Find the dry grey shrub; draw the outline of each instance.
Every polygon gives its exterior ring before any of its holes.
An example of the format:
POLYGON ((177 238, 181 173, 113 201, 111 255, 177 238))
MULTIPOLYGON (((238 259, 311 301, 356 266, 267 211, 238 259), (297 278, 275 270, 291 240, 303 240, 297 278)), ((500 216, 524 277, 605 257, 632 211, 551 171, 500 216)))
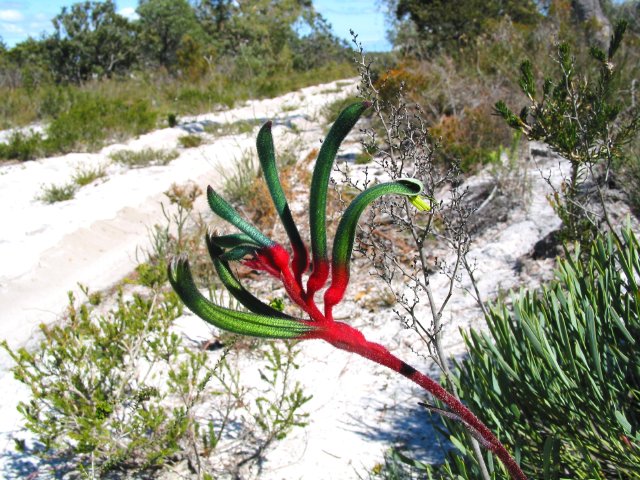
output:
MULTIPOLYGON (((471 278, 472 292, 481 310, 486 312, 475 279, 473 261, 468 257, 471 240, 470 225, 478 204, 470 199, 469 191, 461 186, 463 178, 457 165, 444 166, 431 160, 439 144, 429 134, 420 106, 406 102, 402 86, 392 100, 383 99, 379 93, 381 87, 375 83, 371 63, 365 57, 361 46, 353 36, 360 55, 356 62, 360 74, 359 95, 372 103, 373 118, 369 127, 363 129, 363 149, 372 153, 377 172, 390 179, 405 177, 416 178, 423 182, 425 195, 429 197, 431 209, 427 212, 417 212, 404 198, 384 197, 371 208, 360 226, 356 242, 356 250, 370 261, 375 275, 385 282, 396 298, 395 313, 404 326, 414 330, 421 338, 429 356, 441 369, 448 389, 457 395, 445 352, 442 345, 443 313, 457 290, 465 273, 471 278), (447 286, 438 297, 431 284, 431 275, 437 272, 447 277, 447 286), (421 307, 427 306, 430 318, 425 320, 421 307), (435 248, 442 254, 438 257, 432 254, 435 248)), ((363 179, 356 179, 345 165, 337 167, 342 177, 339 191, 363 190, 372 182, 370 168, 365 168, 363 179)), ((478 442, 468 436, 479 462, 484 466, 478 442)), ((437 406, 427 405, 432 411, 441 411, 437 406)), ((484 478, 489 478, 487 470, 483 468, 484 478)))

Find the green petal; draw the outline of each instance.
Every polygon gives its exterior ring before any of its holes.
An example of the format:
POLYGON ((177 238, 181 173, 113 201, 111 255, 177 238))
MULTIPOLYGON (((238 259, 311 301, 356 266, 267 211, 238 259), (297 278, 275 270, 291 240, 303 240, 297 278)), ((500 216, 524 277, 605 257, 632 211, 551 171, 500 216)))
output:
POLYGON ((219 236, 207 235, 207 239, 211 241, 215 245, 224 249, 231 249, 240 246, 250 246, 261 247, 251 237, 242 233, 237 234, 223 235, 219 236))
POLYGON ((314 263, 327 259, 326 220, 326 205, 328 185, 331 171, 340 145, 365 110, 370 106, 370 102, 357 102, 343 110, 331 128, 321 147, 314 170, 311 185, 309 209, 310 213, 310 224, 311 244, 314 263))
POLYGON ((423 189, 423 183, 416 179, 409 178, 377 185, 362 192, 353 200, 345 212, 339 223, 334 241, 333 247, 332 262, 334 266, 348 266, 350 259, 356 232, 356 227, 360 217, 366 207, 378 198, 384 195, 389 194, 402 195, 410 197, 414 197, 420 194, 423 189))
POLYGON ((256 247, 252 246, 239 246, 234 248, 227 250, 219 256, 224 261, 239 261, 250 255, 256 254, 256 247))
MULTIPOLYGON (((292 215, 278 176, 275 156, 275 152, 271 130, 271 122, 267 122, 259 131, 257 139, 257 148, 260 164, 275 207, 286 231, 294 251, 306 256, 306 249, 292 215)), ((306 265, 306 258, 304 262, 306 265)))
POLYGON ((168 268, 168 275, 170 283, 181 299, 190 310, 205 321, 221 329, 239 334, 265 338, 278 338, 289 339, 300 338, 318 327, 303 320, 273 317, 251 313, 235 311, 215 305, 204 297, 197 288, 193 280, 187 260, 182 257, 171 261, 168 268))
POLYGON ((207 192, 207 196, 208 202, 212 211, 225 220, 235 226, 249 237, 256 243, 261 246, 268 247, 274 245, 274 242, 267 237, 255 227, 242 218, 234 208, 214 191, 212 187, 208 185, 207 192))

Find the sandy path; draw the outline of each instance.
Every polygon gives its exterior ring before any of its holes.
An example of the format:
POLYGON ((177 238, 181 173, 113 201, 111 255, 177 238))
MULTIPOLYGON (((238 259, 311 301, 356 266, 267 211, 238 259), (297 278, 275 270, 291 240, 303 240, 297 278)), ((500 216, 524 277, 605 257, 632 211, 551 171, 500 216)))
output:
MULTIPOLYGON (((15 348, 30 343, 40 323, 55 321, 67 304, 67 291, 79 292, 78 283, 89 286, 91 290, 99 290, 113 285, 137 265, 136 250, 149 244, 148 228, 155 223, 165 224, 159 202, 166 200, 162 194, 174 183, 181 184, 193 179, 200 186, 219 185, 225 173, 230 173, 243 152, 254 148, 255 133, 223 137, 196 148, 180 151, 180 156, 168 165, 129 170, 109 163, 108 154, 117 149, 173 149, 178 147, 178 138, 186 134, 183 128, 168 128, 149 133, 124 144, 110 145, 97 154, 74 154, 11 165, 0 165, 0 215, 3 225, 0 236, 0 331, 11 347, 15 348), (71 200, 48 205, 36 199, 43 185, 68 183, 78 167, 100 165, 106 165, 107 177, 81 188, 71 200)), ((307 88, 272 99, 249 102, 233 110, 180 119, 184 122, 213 121, 221 123, 243 120, 280 118, 273 135, 281 138, 289 129, 283 125, 293 118, 315 131, 314 141, 321 137, 320 108, 333 100, 354 93, 355 83, 342 81, 307 88)), ((12 361, 4 351, 0 351, 0 379, 6 391, 0 402, 0 470, 6 462, 13 445, 10 435, 20 428, 20 418, 15 408, 19 400, 26 398, 24 389, 8 371, 12 361)))

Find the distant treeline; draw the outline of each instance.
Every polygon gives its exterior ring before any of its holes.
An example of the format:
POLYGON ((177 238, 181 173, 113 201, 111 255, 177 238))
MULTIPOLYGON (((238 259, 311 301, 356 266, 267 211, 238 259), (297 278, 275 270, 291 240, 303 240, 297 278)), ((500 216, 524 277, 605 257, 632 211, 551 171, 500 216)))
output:
POLYGON ((9 88, 38 86, 49 83, 69 83, 80 84, 89 80, 128 74, 137 71, 159 71, 195 80, 212 73, 226 73, 241 78, 247 74, 294 71, 306 71, 348 58, 345 43, 334 36, 327 21, 314 9, 311 0, 254 0, 238 2, 231 0, 141 0, 136 10, 138 19, 130 20, 117 13, 113 0, 80 2, 64 8, 53 20, 54 33, 40 38, 30 38, 9 49, 0 41, 0 86, 9 88))

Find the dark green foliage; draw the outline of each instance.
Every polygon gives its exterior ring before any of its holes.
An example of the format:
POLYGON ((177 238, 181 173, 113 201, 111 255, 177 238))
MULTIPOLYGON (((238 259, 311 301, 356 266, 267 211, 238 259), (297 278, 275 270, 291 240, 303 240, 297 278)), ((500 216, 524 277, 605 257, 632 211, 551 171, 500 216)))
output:
MULTIPOLYGON (((524 293, 514 298, 511 308, 499 303, 491 308, 488 320, 489 332, 472 331, 464 337, 470 356, 458 366, 456 374, 460 397, 508 444, 517 446, 516 451, 529 478, 550 479, 570 478, 575 479, 636 478, 640 468, 640 309, 639 283, 640 271, 640 245, 628 226, 621 233, 622 245, 611 235, 600 237, 593 243, 587 263, 581 263, 579 252, 559 262, 555 282, 538 292, 524 293)), ((452 442, 460 449, 450 453, 446 464, 438 469, 439 478, 480 478, 472 455, 464 455, 467 448, 464 430, 458 423, 446 421, 452 442)), ((487 454, 487 465, 498 467, 487 454)), ((504 478, 496 470, 492 478, 504 478)))
POLYGON ((184 148, 194 148, 200 146, 203 142, 203 138, 197 135, 191 134, 183 136, 178 139, 179 144, 184 148))
POLYGON ((149 103, 145 100, 110 99, 87 93, 83 95, 79 95, 71 107, 50 123, 47 130, 47 137, 43 142, 44 148, 47 153, 63 153, 76 150, 95 149, 100 147, 107 141, 125 137, 132 134, 137 135, 150 131, 156 126, 157 112, 152 109, 149 103))
POLYGON ((105 1, 86 1, 73 4, 69 9, 63 7, 61 13, 53 19, 55 33, 45 41, 48 51, 48 59, 59 81, 84 82, 93 75, 102 76, 109 76, 129 70, 135 62, 137 53, 136 28, 125 18, 115 13, 116 6, 112 0, 105 1))
POLYGON ((146 58, 154 64, 168 68, 172 68, 178 60, 178 51, 186 35, 203 43, 206 35, 197 20, 195 12, 187 0, 141 0, 136 11, 139 15, 140 33, 139 40, 143 46, 146 58))
POLYGON ((26 134, 16 130, 9 138, 7 143, 0 143, 0 160, 4 159, 9 160, 17 160, 24 161, 33 159, 39 156, 42 139, 41 135, 37 133, 32 133, 26 134))
POLYGON ((506 16, 510 17, 514 23, 528 25, 535 25, 541 18, 536 2, 532 0, 416 0, 398 0, 395 4, 395 14, 398 20, 409 19, 412 23, 419 38, 429 51, 444 50, 454 51, 458 48, 472 44, 477 37, 488 29, 488 25, 506 16))
POLYGON ((77 187, 74 183, 69 183, 60 185, 52 184, 43 187, 41 192, 37 199, 47 204, 51 204, 72 199, 75 195, 77 187))
POLYGON ((131 168, 142 168, 151 165, 166 165, 179 156, 178 152, 174 150, 170 150, 145 148, 145 149, 135 151, 133 150, 119 150, 114 152, 109 155, 110 159, 116 162, 131 168))
POLYGON ((568 43, 558 44, 555 56, 559 69, 555 78, 545 78, 541 90, 537 88, 533 73, 533 65, 528 60, 522 63, 519 83, 528 100, 528 104, 517 117, 503 102, 496 103, 495 110, 510 127, 522 131, 529 139, 545 142, 555 151, 571 163, 571 173, 560 191, 554 193, 553 204, 556 211, 563 221, 565 238, 589 243, 601 223, 610 224, 600 190, 606 183, 610 169, 621 162, 625 155, 624 147, 635 137, 640 129, 640 112, 636 106, 624 104, 628 98, 621 92, 628 87, 620 84, 621 69, 613 62, 619 60, 613 56, 619 51, 627 23, 622 21, 617 24, 607 53, 596 47, 591 47, 590 54, 594 66, 579 66, 568 43), (602 213, 594 215, 589 210, 582 186, 588 181, 593 181, 598 189, 599 200, 602 213))

